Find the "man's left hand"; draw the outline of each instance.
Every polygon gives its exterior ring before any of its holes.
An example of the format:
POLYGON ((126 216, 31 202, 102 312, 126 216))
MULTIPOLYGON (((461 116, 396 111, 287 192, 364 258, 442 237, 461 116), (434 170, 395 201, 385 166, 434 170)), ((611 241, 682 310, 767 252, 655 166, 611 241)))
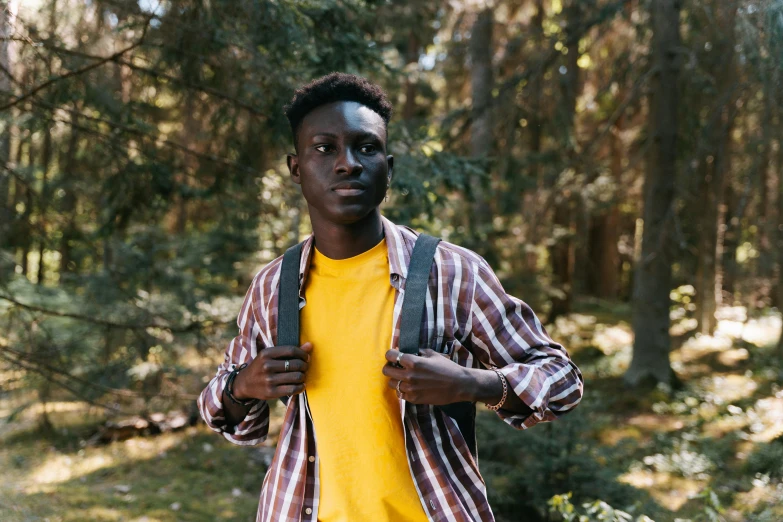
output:
POLYGON ((406 353, 399 357, 401 352, 395 349, 387 350, 385 357, 388 362, 383 368, 383 374, 389 378, 388 386, 398 391, 404 400, 416 404, 443 405, 461 401, 470 400, 469 396, 471 377, 467 369, 454 362, 445 356, 430 349, 423 349, 418 356, 406 353), (401 367, 396 366, 398 359, 401 367))

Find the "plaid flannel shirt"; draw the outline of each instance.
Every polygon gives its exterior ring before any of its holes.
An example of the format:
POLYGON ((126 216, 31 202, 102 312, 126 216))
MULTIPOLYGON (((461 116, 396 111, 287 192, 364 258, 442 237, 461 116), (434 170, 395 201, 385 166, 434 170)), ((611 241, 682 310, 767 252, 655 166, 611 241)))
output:
MULTIPOLYGON (((429 281, 429 287, 420 334, 421 344, 445 355, 462 366, 481 368, 498 367, 509 383, 509 392, 517 395, 533 412, 524 416, 502 408, 496 414, 513 428, 526 429, 542 421, 551 421, 576 407, 583 394, 583 377, 562 346, 552 341, 529 306, 506 293, 485 260, 467 249, 442 241, 438 246, 429 281)), ((495 520, 487 500, 485 483, 455 421, 431 405, 416 405, 400 400, 409 468, 425 512, 431 522, 495 520)), ((236 445, 256 445, 265 440, 269 428, 269 404, 262 400, 252 407, 244 420, 232 428, 226 425, 222 399, 227 377, 234 366, 252 360, 259 350, 275 345, 277 334, 278 291, 282 257, 275 259, 254 277, 238 316, 239 333, 227 346, 224 361, 197 400, 200 412, 209 427, 236 445)), ((317 522, 319 495, 319 460, 313 424, 305 392, 289 400, 274 457, 263 483, 256 520, 264 522, 293 521, 317 522)), ((396 289, 393 316, 392 348, 398 345, 402 299, 409 260, 418 233, 382 218, 387 243, 391 285, 396 289)), ((300 287, 304 290, 312 247, 312 236, 305 241, 300 266, 300 287)), ((300 308, 307 304, 300 290, 300 308)))

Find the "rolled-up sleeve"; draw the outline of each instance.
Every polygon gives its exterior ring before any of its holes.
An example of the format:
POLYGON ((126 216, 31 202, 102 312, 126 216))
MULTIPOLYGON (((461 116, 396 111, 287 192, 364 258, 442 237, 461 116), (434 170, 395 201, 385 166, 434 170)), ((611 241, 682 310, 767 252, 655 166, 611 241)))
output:
POLYGON ((554 420, 576 407, 582 398, 584 385, 581 373, 573 363, 563 347, 551 339, 531 308, 521 300, 507 294, 489 266, 483 261, 477 265, 474 273, 475 289, 472 303, 470 340, 481 361, 496 366, 507 379, 509 387, 508 393, 513 393, 533 411, 528 414, 521 414, 500 408, 497 413, 505 422, 518 429, 530 428, 539 422, 554 420))
POLYGON ((265 401, 260 401, 253 406, 243 420, 235 426, 229 427, 226 422, 223 400, 223 394, 228 376, 235 366, 250 362, 262 347, 259 342, 259 326, 256 307, 253 302, 258 296, 258 275, 253 281, 246 295, 237 320, 239 332, 227 346, 223 361, 218 367, 216 374, 201 393, 197 402, 201 416, 211 429, 221 434, 229 441, 238 445, 255 445, 265 441, 268 432, 269 422, 269 404, 265 401))

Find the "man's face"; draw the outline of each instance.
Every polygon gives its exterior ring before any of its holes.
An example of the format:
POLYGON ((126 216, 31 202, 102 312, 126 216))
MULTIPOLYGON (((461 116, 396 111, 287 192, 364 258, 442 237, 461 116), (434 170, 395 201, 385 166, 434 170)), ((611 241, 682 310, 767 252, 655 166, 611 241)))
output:
POLYGON ((297 138, 298 154, 288 156, 288 166, 294 182, 301 185, 302 191, 310 210, 311 220, 319 220, 342 225, 355 223, 377 209, 383 199, 392 174, 393 158, 386 155, 386 128, 380 115, 362 104, 342 101, 320 106, 309 113, 302 121, 297 138))

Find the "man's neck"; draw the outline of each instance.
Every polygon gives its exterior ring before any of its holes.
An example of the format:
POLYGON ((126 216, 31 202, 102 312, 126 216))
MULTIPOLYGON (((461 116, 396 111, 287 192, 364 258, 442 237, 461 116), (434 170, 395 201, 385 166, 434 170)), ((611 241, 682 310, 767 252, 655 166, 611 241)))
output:
POLYGON ((384 236, 383 226, 380 211, 376 209, 363 219, 355 223, 345 225, 332 223, 314 217, 311 210, 311 221, 316 245, 319 251, 327 257, 333 259, 346 259, 360 254, 376 246, 384 236))

